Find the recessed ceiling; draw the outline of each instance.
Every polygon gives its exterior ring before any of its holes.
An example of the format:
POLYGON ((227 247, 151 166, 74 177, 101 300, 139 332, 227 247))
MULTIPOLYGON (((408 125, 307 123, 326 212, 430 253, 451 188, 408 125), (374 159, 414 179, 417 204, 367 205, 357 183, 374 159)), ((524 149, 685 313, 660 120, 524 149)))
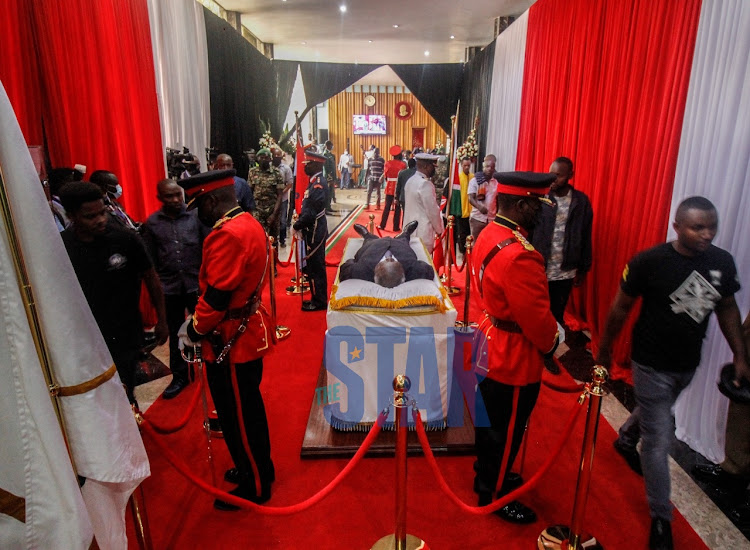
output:
POLYGON ((464 61, 466 47, 485 46, 494 39, 494 19, 500 16, 521 15, 535 0, 433 0, 429 1, 401 0, 218 0, 224 9, 240 12, 242 23, 263 42, 274 44, 274 58, 294 60, 351 63, 452 63, 464 61), (340 9, 343 4, 347 7, 344 13, 340 9))

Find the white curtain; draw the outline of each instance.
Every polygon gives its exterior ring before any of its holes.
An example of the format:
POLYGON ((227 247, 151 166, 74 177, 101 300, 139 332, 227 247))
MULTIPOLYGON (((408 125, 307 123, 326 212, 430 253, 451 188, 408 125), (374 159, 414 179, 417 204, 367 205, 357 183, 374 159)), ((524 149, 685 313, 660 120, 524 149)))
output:
POLYGON ((149 0, 148 3, 156 81, 163 146, 175 148, 187 147, 201 160, 201 169, 206 170, 205 149, 210 143, 210 107, 207 44, 202 5, 194 0, 149 0))
POLYGON ((488 115, 487 154, 495 154, 497 158, 496 170, 501 171, 510 171, 515 170, 521 109, 521 99, 523 82, 528 16, 527 10, 503 32, 496 39, 490 106, 488 115))
MULTIPOLYGON (((750 3, 745 0, 703 0, 679 153, 670 219, 680 201, 689 196, 703 195, 715 204, 719 219, 719 230, 714 244, 731 252, 734 256, 743 289, 735 296, 744 319, 750 305, 750 190, 750 33, 750 3)), ((719 393, 716 384, 720 367, 731 360, 731 352, 713 315, 704 343, 701 364, 692 383, 679 400, 676 407, 677 437, 713 461, 723 461, 727 399, 719 393)), ((674 234, 671 229, 668 238, 673 240, 674 234)))

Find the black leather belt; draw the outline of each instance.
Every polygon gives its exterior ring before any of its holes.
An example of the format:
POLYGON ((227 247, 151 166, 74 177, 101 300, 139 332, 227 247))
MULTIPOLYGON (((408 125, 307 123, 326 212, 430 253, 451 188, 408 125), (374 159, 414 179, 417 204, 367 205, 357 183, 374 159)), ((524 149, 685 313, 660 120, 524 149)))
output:
POLYGON ((224 316, 224 320, 237 320, 246 319, 253 315, 257 312, 260 303, 260 299, 255 299, 241 308, 229 309, 224 316))
POLYGON ((495 317, 491 315, 487 314, 488 317, 494 327, 506 332, 515 333, 522 333, 522 329, 516 322, 507 320, 502 320, 495 317))

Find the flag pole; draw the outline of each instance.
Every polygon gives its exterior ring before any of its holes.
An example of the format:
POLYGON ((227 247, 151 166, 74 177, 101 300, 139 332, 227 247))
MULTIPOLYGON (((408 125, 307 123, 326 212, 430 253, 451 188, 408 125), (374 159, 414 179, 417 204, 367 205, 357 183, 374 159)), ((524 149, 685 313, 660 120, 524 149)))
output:
POLYGON ((0 166, 0 207, 12 257, 18 285, 21 292, 28 323, 31 330, 32 337, 54 409, 63 437, 74 474, 79 475, 71 449, 62 410, 59 400, 59 386, 56 382, 52 368, 48 346, 43 333, 30 279, 19 243, 12 210, 8 196, 2 166, 0 166))

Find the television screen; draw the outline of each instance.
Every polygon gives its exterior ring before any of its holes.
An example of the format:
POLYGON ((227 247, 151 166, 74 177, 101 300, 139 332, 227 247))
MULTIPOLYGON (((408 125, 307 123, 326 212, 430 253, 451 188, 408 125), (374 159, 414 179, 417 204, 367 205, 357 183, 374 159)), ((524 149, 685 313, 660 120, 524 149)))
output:
POLYGON ((353 133, 356 135, 372 135, 370 134, 382 135, 386 134, 386 115, 353 115, 353 133))

